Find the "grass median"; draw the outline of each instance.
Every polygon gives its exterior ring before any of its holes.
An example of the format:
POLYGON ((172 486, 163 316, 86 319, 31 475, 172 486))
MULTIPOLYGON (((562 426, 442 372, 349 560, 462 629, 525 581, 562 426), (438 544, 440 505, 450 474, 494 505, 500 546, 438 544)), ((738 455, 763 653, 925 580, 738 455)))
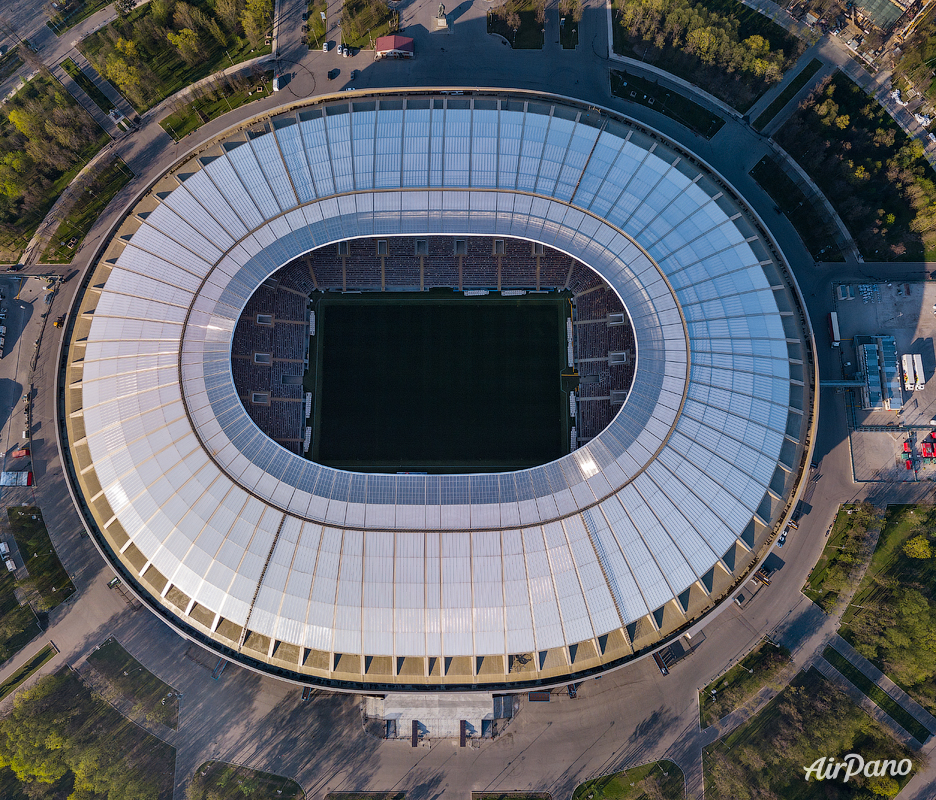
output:
POLYGON ((892 718, 896 723, 922 744, 926 742, 930 735, 928 730, 879 686, 831 646, 827 646, 823 653, 823 658, 827 661, 839 672, 882 710, 892 718))
POLYGON ((806 66, 768 106, 754 121, 753 126, 758 131, 762 130, 790 101, 797 93, 801 91, 822 67, 822 62, 818 59, 812 59, 806 66))
POLYGON ((18 688, 57 654, 57 651, 51 644, 47 644, 32 658, 18 669, 6 680, 0 686, 0 701, 18 688))
POLYGON ((77 0, 77 2, 59 4, 59 11, 47 20, 46 25, 59 37, 98 11, 108 6, 114 0, 77 0))
POLYGON ((79 67, 71 58, 66 58, 61 65, 63 69, 78 85, 99 108, 106 114, 113 110, 114 106, 103 93, 79 67))

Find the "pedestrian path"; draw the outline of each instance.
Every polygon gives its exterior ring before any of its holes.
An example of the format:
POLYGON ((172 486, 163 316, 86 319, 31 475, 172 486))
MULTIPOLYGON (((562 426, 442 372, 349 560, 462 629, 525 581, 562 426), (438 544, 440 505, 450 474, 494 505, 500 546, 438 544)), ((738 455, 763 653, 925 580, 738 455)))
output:
MULTIPOLYGON (((782 80, 770 87, 747 111, 747 118, 752 121, 756 120, 769 106, 798 76, 805 67, 815 58, 821 58, 820 47, 813 45, 805 50, 793 66, 789 68, 783 76, 782 80)), ((809 84, 814 85, 816 79, 809 84)))
MULTIPOLYGON (((767 136, 773 136, 797 109, 800 103, 808 97, 822 81, 834 74, 837 67, 833 64, 825 63, 800 90, 767 122, 762 131, 767 136)), ((794 79, 799 75, 799 68, 790 78, 794 79)), ((808 62, 800 68, 805 69, 808 62)), ((752 115, 752 120, 757 118, 752 115)))
POLYGON ((101 91, 120 113, 129 118, 135 114, 135 110, 119 91, 94 68, 77 49, 73 49, 68 55, 97 88, 101 91))
POLYGON ((76 101, 113 140, 120 132, 113 119, 100 108, 88 95, 65 71, 60 64, 51 69, 53 74, 62 84, 66 90, 76 101))
POLYGON ((840 635, 836 634, 829 643, 834 649, 893 699, 931 734, 936 734, 936 718, 914 700, 868 660, 859 653, 846 641, 840 635))
POLYGON ((817 657, 814 661, 813 665, 820 673, 848 696, 852 701, 885 727, 899 741, 905 745, 914 749, 918 749, 920 745, 908 732, 833 666, 822 657, 817 657))

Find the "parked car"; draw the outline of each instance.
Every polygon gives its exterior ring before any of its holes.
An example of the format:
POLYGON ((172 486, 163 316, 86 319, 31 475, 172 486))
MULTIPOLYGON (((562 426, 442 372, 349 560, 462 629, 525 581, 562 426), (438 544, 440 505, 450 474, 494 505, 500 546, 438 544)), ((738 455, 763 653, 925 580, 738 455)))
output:
POLYGON ((328 41, 324 41, 322 47, 323 52, 327 53, 329 49, 329 45, 328 41))
POLYGON ((10 552, 8 544, 4 542, 0 542, 0 555, 8 556, 10 552))
POLYGON ((16 572, 16 566, 11 558, 4 559, 4 563, 9 572, 16 572))

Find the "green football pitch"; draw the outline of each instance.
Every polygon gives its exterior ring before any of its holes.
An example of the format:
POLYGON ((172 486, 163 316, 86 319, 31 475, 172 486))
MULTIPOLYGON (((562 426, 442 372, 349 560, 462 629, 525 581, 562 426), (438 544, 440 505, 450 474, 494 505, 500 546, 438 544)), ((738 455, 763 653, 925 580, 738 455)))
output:
POLYGON ((570 306, 566 295, 546 295, 466 297, 444 290, 417 294, 325 296, 315 301, 317 331, 309 351, 316 355, 306 382, 314 397, 312 459, 326 465, 353 470, 433 472, 496 471, 524 468, 556 459, 569 451, 568 395, 562 391, 560 376, 566 365, 566 322, 570 306))

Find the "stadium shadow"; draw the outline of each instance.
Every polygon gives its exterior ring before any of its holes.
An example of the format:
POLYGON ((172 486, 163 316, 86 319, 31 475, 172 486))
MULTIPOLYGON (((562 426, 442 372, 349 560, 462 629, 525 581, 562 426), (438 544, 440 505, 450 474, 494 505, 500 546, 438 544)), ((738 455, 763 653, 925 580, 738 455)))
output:
MULTIPOLYGON (((0 378, 0 427, 5 426, 12 414, 23 393, 23 385, 17 381, 7 378, 0 378)), ((18 435, 14 430, 14 436, 18 435)))

